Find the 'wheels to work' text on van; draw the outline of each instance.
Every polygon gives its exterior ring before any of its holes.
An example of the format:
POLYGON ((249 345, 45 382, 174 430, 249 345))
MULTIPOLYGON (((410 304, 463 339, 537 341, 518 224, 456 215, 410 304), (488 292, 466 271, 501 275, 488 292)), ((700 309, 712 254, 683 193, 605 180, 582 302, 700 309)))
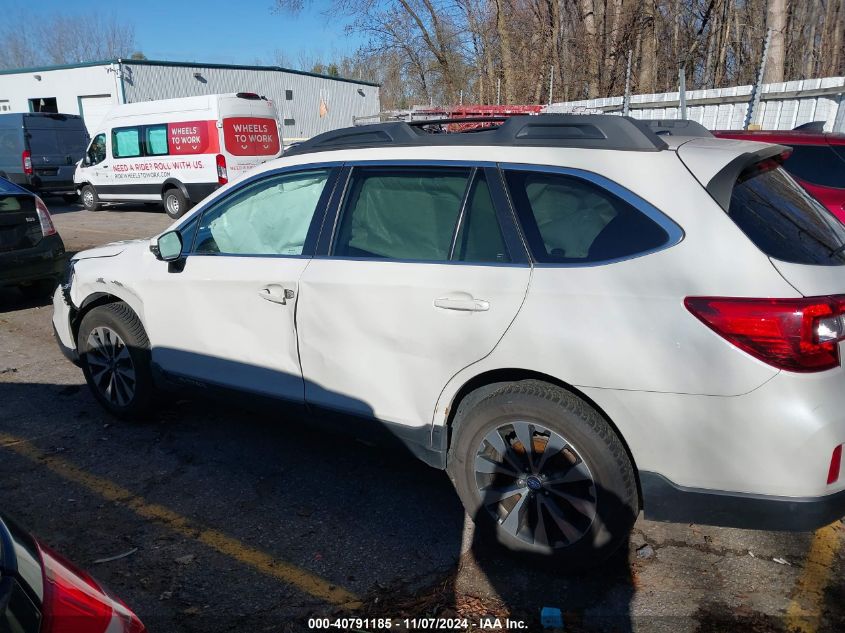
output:
POLYGON ((78 167, 74 179, 83 205, 90 210, 97 210, 103 202, 162 202, 169 217, 178 218, 194 204, 231 179, 236 179, 257 165, 281 155, 282 147, 275 107, 271 101, 252 93, 239 93, 182 98, 120 105, 112 109, 92 138, 85 155, 78 167))

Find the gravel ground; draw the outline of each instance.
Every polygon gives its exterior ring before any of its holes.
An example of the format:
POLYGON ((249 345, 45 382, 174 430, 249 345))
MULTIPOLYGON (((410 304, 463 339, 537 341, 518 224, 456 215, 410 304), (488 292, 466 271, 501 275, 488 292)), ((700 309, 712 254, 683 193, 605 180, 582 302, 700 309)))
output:
MULTIPOLYGON (((141 423, 120 422, 105 414, 86 390, 81 372, 61 355, 50 332, 51 306, 27 302, 13 288, 0 291, 0 507, 103 581, 137 611, 151 632, 308 631, 308 618, 352 615, 385 618, 461 616, 477 629, 482 617, 507 616, 537 631, 542 606, 561 608, 568 631, 840 631, 845 629, 845 590, 841 523, 814 534, 759 532, 638 521, 628 548, 602 569, 579 575, 535 570, 508 559, 490 560, 475 555, 472 529, 445 475, 393 450, 309 428, 298 413, 285 410, 258 415, 218 403, 176 399, 141 423), (126 554, 107 563, 95 561, 126 554)), ((56 224, 71 252, 110 241, 153 235, 171 223, 158 207, 134 206, 92 213, 48 199, 56 224)))

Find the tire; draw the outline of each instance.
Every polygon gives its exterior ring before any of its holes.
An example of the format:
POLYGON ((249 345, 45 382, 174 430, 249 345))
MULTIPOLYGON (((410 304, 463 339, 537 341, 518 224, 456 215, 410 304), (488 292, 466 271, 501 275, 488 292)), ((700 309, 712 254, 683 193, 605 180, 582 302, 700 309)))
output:
POLYGON ((85 209, 89 211, 98 211, 101 207, 96 190, 92 185, 86 185, 82 187, 80 198, 85 209))
POLYGON ((79 200, 79 195, 74 193, 75 194, 63 194, 62 197, 63 201, 68 204, 72 204, 78 202, 79 200))
POLYGON ((77 347, 86 381, 94 396, 103 407, 117 417, 132 419, 140 417, 150 410, 154 402, 155 390, 152 377, 149 341, 142 324, 137 316, 128 305, 121 301, 92 308, 82 319, 77 338, 77 347))
POLYGON ((20 285, 19 289, 26 299, 33 301, 42 300, 52 295, 56 288, 58 283, 56 279, 52 278, 41 279, 25 285, 20 285))
POLYGON ((181 191, 177 187, 173 187, 166 190, 163 195, 162 201, 165 211, 170 218, 177 219, 183 216, 190 207, 190 203, 181 191))
POLYGON ((476 545, 510 553, 567 571, 577 570, 603 562, 626 542, 639 510, 639 499, 633 466, 619 437, 596 410, 574 394, 552 384, 532 380, 505 384, 469 407, 460 407, 454 421, 447 470, 466 509, 476 522, 476 545), (557 450, 544 457, 550 442, 557 450), (530 453, 520 449, 526 445, 519 438, 531 445, 530 453))

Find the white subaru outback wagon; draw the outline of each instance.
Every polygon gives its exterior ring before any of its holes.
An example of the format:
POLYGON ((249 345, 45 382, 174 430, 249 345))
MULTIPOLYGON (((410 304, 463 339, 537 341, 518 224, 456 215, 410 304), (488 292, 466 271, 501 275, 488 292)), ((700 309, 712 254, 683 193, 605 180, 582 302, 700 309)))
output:
POLYGON ((384 431, 426 462, 447 470, 470 515, 503 547, 577 566, 602 560, 624 541, 636 517, 754 528, 807 530, 845 515, 845 478, 839 475, 845 434, 845 373, 840 358, 845 332, 845 228, 780 168, 786 147, 713 138, 690 128, 662 137, 645 123, 614 116, 519 116, 473 132, 445 133, 439 125, 394 123, 333 131, 314 138, 214 194, 157 239, 112 244, 77 254, 54 298, 56 335, 65 353, 80 364, 92 392, 103 406, 119 416, 137 416, 149 409, 161 388, 248 394, 250 400, 284 400, 384 431))

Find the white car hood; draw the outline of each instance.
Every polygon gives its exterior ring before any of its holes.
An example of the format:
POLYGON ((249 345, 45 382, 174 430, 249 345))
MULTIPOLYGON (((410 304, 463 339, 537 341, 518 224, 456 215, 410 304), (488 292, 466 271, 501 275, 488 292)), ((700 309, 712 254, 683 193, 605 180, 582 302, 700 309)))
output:
POLYGON ((149 245, 149 238, 143 239, 129 240, 114 242, 80 252, 74 255, 73 259, 76 260, 111 257, 118 255, 128 249, 134 249, 138 248, 142 245, 149 245))

